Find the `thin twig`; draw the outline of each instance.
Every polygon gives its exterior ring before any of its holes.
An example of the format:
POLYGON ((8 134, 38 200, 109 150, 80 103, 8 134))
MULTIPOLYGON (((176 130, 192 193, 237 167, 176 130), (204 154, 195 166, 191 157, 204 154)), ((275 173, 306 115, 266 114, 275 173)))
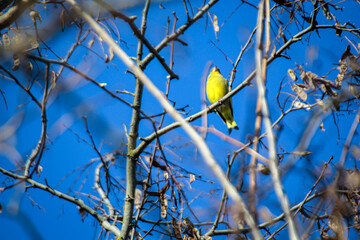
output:
MULTIPOLYGON (((99 0, 94 0, 101 6, 102 6, 110 12, 114 17, 118 17, 128 23, 130 27, 133 31, 135 35, 149 50, 159 61, 160 63, 164 68, 170 75, 170 79, 176 78, 177 79, 179 78, 171 69, 166 63, 165 59, 159 54, 159 50, 153 47, 151 43, 144 37, 144 33, 142 33, 142 31, 138 29, 134 22, 135 18, 137 17, 128 17, 112 8, 110 5, 103 1, 99 0)), ((141 63, 139 65, 144 67, 146 66, 141 63)))
POLYGON ((28 159, 26 160, 24 172, 24 176, 31 178, 35 171, 38 171, 38 167, 40 164, 41 159, 43 152, 45 149, 46 142, 47 128, 46 103, 47 104, 48 97, 49 77, 49 68, 50 68, 49 64, 46 64, 45 77, 45 84, 42 103, 41 114, 42 129, 40 138, 35 148, 32 152, 28 159), (35 162, 35 161, 37 157, 37 160, 33 169, 30 174, 30 171, 31 165, 35 162))
POLYGON ((113 218, 115 214, 115 209, 112 205, 109 199, 106 194, 101 185, 100 176, 101 169, 104 165, 101 161, 95 169, 95 178, 94 183, 95 181, 94 187, 97 191, 101 198, 104 202, 109 211, 108 214, 111 217, 109 218, 113 218))
POLYGON ((246 43, 244 47, 242 47, 234 64, 233 67, 229 81, 229 90, 233 89, 232 88, 232 85, 235 78, 236 72, 237 67, 240 61, 242 56, 252 41, 252 39, 255 33, 257 28, 255 27, 249 37, 247 42, 246 43))
MULTIPOLYGON (((207 13, 212 6, 216 4, 219 0, 211 0, 206 4, 190 19, 184 24, 177 29, 174 33, 170 35, 165 37, 155 48, 156 51, 159 52, 165 47, 167 46, 167 45, 170 41, 178 39, 178 37, 184 33, 188 28, 198 20, 206 13, 207 13)), ((155 57, 153 53, 149 53, 143 60, 141 65, 143 66, 147 66, 154 57, 155 57)))

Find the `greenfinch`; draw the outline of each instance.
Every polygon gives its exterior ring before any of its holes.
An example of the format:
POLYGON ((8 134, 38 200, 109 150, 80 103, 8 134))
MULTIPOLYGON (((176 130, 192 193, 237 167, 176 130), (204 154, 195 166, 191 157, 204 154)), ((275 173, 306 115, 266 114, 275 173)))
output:
MULTIPOLYGON (((221 74, 219 69, 215 65, 211 70, 209 75, 207 79, 206 88, 207 97, 211 104, 216 102, 223 97, 229 92, 227 80, 221 74)), ((233 118, 232 100, 230 99, 225 102, 216 108, 215 111, 221 118, 228 128, 229 134, 231 133, 232 129, 239 129, 236 123, 233 118)))

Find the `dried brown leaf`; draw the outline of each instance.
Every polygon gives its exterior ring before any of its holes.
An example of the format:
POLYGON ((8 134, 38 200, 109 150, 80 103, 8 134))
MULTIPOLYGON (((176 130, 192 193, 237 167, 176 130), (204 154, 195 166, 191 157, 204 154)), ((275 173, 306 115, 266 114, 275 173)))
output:
POLYGON ((28 42, 29 42, 32 49, 35 49, 39 47, 39 43, 38 42, 31 34, 27 34, 26 36, 28 40, 28 42))
POLYGON ((105 63, 108 63, 110 60, 108 55, 107 54, 103 54, 105 55, 105 63))
POLYGON ((34 10, 32 12, 31 10, 29 14, 30 16, 30 17, 34 24, 36 23, 36 19, 37 20, 41 23, 42 21, 41 17, 38 11, 34 10))
POLYGON ((309 90, 310 89, 309 86, 308 86, 304 84, 296 83, 297 86, 305 90, 309 90))
POLYGON ((14 54, 13 57, 14 65, 13 63, 12 70, 14 71, 18 70, 20 66, 21 62, 21 61, 20 57, 16 54, 14 54))
POLYGON ((37 168, 36 172, 38 177, 40 177, 41 174, 43 170, 43 168, 40 164, 37 168))
POLYGON ((217 34, 219 31, 218 18, 215 14, 213 17, 213 26, 215 34, 217 34))
POLYGON ((96 40, 92 39, 88 42, 88 46, 90 49, 93 45, 95 41, 96 40))
MULTIPOLYGON (((358 146, 353 145, 350 150, 350 151, 354 157, 356 159, 360 159, 360 147, 358 146)), ((360 122, 360 117, 358 117, 358 121, 360 122)))
POLYGON ((327 95, 332 97, 337 96, 337 93, 333 90, 332 89, 332 88, 325 84, 321 84, 321 86, 320 84, 321 88, 326 95, 327 93, 327 95))
POLYGON ((354 86, 353 85, 349 85, 348 88, 349 92, 356 98, 359 99, 360 97, 358 89, 354 86))
POLYGON ((309 87, 313 89, 317 88, 317 84, 316 81, 319 77, 318 75, 310 71, 306 72, 306 78, 308 82, 309 87))
POLYGON ((163 165, 162 165, 157 161, 154 159, 153 162, 153 166, 159 168, 164 171, 167 171, 167 167, 163 165))
MULTIPOLYGON (((338 37, 341 37, 342 31, 341 29, 337 28, 336 28, 335 32, 338 37)), ((341 26, 341 24, 340 23, 336 21, 335 24, 335 26, 341 26)))
POLYGON ((168 201, 164 193, 163 195, 161 192, 160 197, 161 212, 161 216, 162 218, 166 218, 167 214, 168 205, 168 201))
POLYGON ((300 76, 300 77, 302 80, 304 84, 308 85, 308 81, 306 73, 302 66, 299 66, 300 76))
MULTIPOLYGON (((85 219, 87 215, 87 211, 83 208, 79 206, 77 206, 79 213, 81 217, 81 220, 84 221, 84 219, 85 219)), ((82 200, 80 199, 79 201, 83 204, 84 204, 82 200)))
POLYGON ((288 73, 289 75, 293 81, 297 81, 298 80, 296 75, 294 71, 292 69, 288 69, 288 73))
POLYGON ((257 166, 257 170, 263 174, 264 175, 268 175, 270 174, 270 170, 268 166, 264 165, 265 164, 258 163, 257 166))
POLYGON ((27 48, 28 44, 24 38, 22 33, 21 35, 20 33, 14 35, 11 40, 11 47, 13 52, 21 52, 25 50, 27 48))
POLYGON ((164 177, 166 181, 169 179, 169 174, 166 172, 164 172, 164 177))
POLYGON ((346 61, 347 60, 340 60, 340 66, 338 68, 339 72, 335 81, 336 83, 337 88, 341 89, 342 81, 343 81, 348 68, 346 61))
POLYGON ((65 27, 65 11, 63 8, 60 14, 60 21, 62 33, 64 31, 65 27))
POLYGON ((360 175, 359 171, 355 171, 357 170, 353 171, 348 171, 346 172, 345 181, 348 188, 355 190, 359 188, 360 184, 360 175))
POLYGON ((194 182, 196 179, 194 174, 190 174, 190 183, 194 182))
POLYGON ((135 198, 134 203, 135 205, 135 209, 139 209, 141 207, 141 203, 142 191, 140 189, 136 188, 135 191, 135 198))
POLYGON ((353 70, 352 71, 358 72, 360 69, 360 65, 358 61, 357 62, 357 58, 354 54, 350 53, 348 57, 348 63, 349 67, 353 70))
POLYGON ((10 44, 10 39, 8 35, 7 34, 3 34, 2 36, 3 42, 5 49, 8 49, 9 48, 11 43, 10 44))
POLYGON ((346 48, 346 49, 342 55, 340 61, 342 61, 346 60, 350 53, 350 47, 349 44, 346 48))
POLYGON ((324 79, 323 77, 318 77, 315 81, 318 83, 326 85, 328 87, 333 88, 337 88, 336 83, 335 85, 332 81, 324 79))
POLYGON ((299 101, 297 101, 294 103, 294 107, 298 108, 302 108, 308 110, 312 109, 311 108, 311 105, 303 103, 299 101))
POLYGON ((79 213, 81 217, 81 219, 84 219, 86 216, 86 212, 84 208, 82 208, 78 207, 79 213))
POLYGON ((328 224, 329 226, 335 234, 336 235, 336 239, 345 239, 344 234, 344 224, 340 214, 335 214, 333 213, 330 218, 329 224, 328 224))
POLYGON ((110 47, 109 50, 109 61, 112 61, 114 58, 114 51, 112 47, 110 47))
POLYGON ((291 86, 291 88, 297 95, 301 100, 306 101, 307 99, 307 95, 305 91, 300 87, 296 85, 298 84, 295 84, 291 86))
POLYGON ((25 62, 25 68, 29 71, 31 72, 33 70, 33 66, 31 62, 26 59, 25 62))
POLYGON ((326 20, 331 20, 333 19, 331 14, 329 10, 328 3, 323 0, 320 1, 322 9, 324 16, 328 19, 326 20))

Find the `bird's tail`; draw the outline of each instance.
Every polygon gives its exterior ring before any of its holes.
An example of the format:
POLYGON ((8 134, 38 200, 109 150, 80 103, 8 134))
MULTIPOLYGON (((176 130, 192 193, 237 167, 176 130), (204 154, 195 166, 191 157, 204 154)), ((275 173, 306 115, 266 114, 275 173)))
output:
POLYGON ((237 130, 239 129, 235 121, 232 119, 233 120, 228 121, 230 120, 226 121, 226 124, 228 128, 229 134, 231 133, 232 129, 236 129, 237 130))

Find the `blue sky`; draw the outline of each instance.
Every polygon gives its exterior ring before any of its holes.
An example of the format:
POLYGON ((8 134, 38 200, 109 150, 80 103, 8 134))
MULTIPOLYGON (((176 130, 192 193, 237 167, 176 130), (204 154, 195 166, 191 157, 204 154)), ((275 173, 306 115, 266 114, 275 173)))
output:
MULTIPOLYGON (((70 71, 66 69, 57 86, 68 90, 59 90, 60 94, 48 108, 49 140, 41 165, 44 169, 40 177, 34 178, 43 183, 45 178, 49 184, 70 195, 81 197, 86 202, 86 196, 78 195, 79 191, 96 195, 93 185, 95 163, 81 174, 81 180, 77 179, 83 165, 92 161, 98 154, 80 138, 89 140, 81 116, 86 114, 95 142, 103 154, 124 145, 125 126, 129 129, 131 109, 120 102, 110 97, 96 87, 70 71), (78 170, 68 175, 74 168, 78 170)), ((217 42, 213 29, 207 16, 202 18, 180 37, 188 46, 175 42, 174 61, 174 70, 179 76, 180 80, 172 80, 169 98, 176 103, 177 108, 189 105, 185 110, 193 114, 201 110, 202 105, 200 83, 206 64, 210 62, 219 67, 226 78, 233 67, 219 48, 234 62, 256 24, 257 11, 251 6, 244 4, 232 14, 234 8, 239 5, 241 1, 221 1, 209 11, 218 17, 220 26, 225 23, 220 29, 217 42)), ((30 196, 41 208, 34 204, 20 186, 0 194, 0 200, 4 213, 0 215, 0 224, 2 231, 2 239, 37 239, 37 233, 44 239, 96 239, 100 229, 92 217, 88 215, 83 222, 75 206, 39 190, 28 189, 30 196), (18 203, 20 213, 25 214, 26 218, 12 216, 7 208, 10 202, 18 203), (18 219, 27 219, 35 226, 27 228, 18 219)), ((305 70, 314 72, 321 76, 327 74, 331 68, 335 67, 349 42, 336 36, 334 30, 319 30, 320 37, 315 33, 294 44, 286 52, 292 59, 278 59, 268 67, 268 98, 273 122, 280 114, 275 98, 281 82, 288 83, 289 79, 286 75, 289 68, 295 68, 297 64, 304 64, 305 70)), ((334 156, 334 164, 338 161, 347 134, 355 115, 343 112, 338 120, 340 140, 331 113, 324 121, 325 131, 318 130, 309 148, 314 154, 306 160, 302 158, 284 178, 284 184, 292 204, 303 198, 316 179, 311 178, 309 172, 314 168, 321 168, 323 162, 334 156)), ((4 124, 16 114, 23 114, 22 124, 14 136, 8 139, 8 143, 14 146, 22 158, 9 159, 0 154, 1 167, 16 170, 15 163, 25 159, 37 143, 41 127, 40 110, 17 85, 1 79, 0 86, 6 97, 8 109, 0 102, 0 125, 4 124)), ((163 136, 161 140, 165 144, 175 138, 168 146, 169 159, 195 173, 202 175, 203 179, 216 182, 212 184, 198 181, 185 187, 191 200, 200 192, 205 196, 194 201, 193 206, 202 218, 208 218, 208 208, 215 212, 221 195, 208 197, 205 193, 210 189, 220 187, 215 177, 204 164, 199 154, 180 128, 163 136), (182 146, 172 155, 172 148, 182 146)), ((98 57, 85 47, 79 47, 68 62, 101 83, 107 83, 107 88, 114 92, 118 90, 134 91, 134 77, 130 74, 125 74, 126 68, 117 57, 109 63, 104 63, 102 45, 96 40, 92 50, 98 53, 98 57)), ((247 142, 248 136, 253 135, 257 92, 254 81, 254 87, 247 87, 233 98, 234 117, 241 130, 232 132, 231 137, 243 142, 247 142)), ((172 11, 175 11, 178 18, 177 28, 187 21, 182 2, 171 1, 161 4, 166 8, 160 8, 158 3, 152 3, 149 12, 146 36, 154 46, 165 37, 168 16, 173 21, 172 11)), ((313 111, 300 110, 289 114, 282 123, 284 128, 278 138, 278 146, 289 151, 294 150, 313 111)), ((64 33, 60 32, 46 40, 48 45, 56 52, 64 56, 76 37, 77 28, 69 25, 64 33)), ((136 56, 137 41, 127 24, 121 21, 109 19, 109 25, 115 24, 123 41, 120 45, 130 56, 136 56)), ((209 133, 206 140, 216 159, 225 168, 227 154, 238 148, 209 133)), ((239 65, 233 87, 239 84, 255 69, 254 48, 250 48, 244 55, 239 65)), ((145 72, 161 91, 165 91, 167 74, 155 58, 147 67, 145 72)), ((351 19, 356 26, 360 26, 360 19, 356 17, 360 9, 360 5, 348 0, 343 4, 352 11, 335 12, 338 20, 343 23, 351 19)), ((145 89, 142 108, 149 115, 154 115, 162 112, 162 108, 145 89)), ((265 194, 259 202, 270 207, 274 214, 278 214, 278 203, 273 194, 265 194)), ((226 127, 215 113, 209 113, 208 124, 227 134, 226 127)), ((122 11, 128 16, 137 15, 136 25, 140 26, 142 4, 122 11)), ((140 124, 140 138, 149 135, 153 130, 149 121, 143 120, 140 124)), ((125 162, 119 157, 119 169, 114 170, 118 180, 123 183, 125 162)), ((46 20, 54 20, 58 16, 45 13, 39 4, 36 8, 42 13, 43 21, 40 27, 48 25, 46 20)), ((170 54, 170 46, 160 52, 168 63, 170 54)), ((235 175, 243 160, 243 156, 235 163, 233 174, 235 175)), ((40 87, 35 86, 33 92, 39 100, 42 92, 40 87)), ((11 56, 7 56, 9 60, 0 62, 4 66, 11 68, 11 56)), ((282 21, 287 22, 290 14, 285 13, 279 16, 282 21)), ((200 7, 203 1, 191 1, 193 8, 200 7)), ((318 23, 327 23, 320 11, 318 23)), ((173 119, 166 117, 164 126, 172 123, 173 119)), ((124 99, 131 102, 132 96, 121 94, 124 99)), ((352 42, 357 39, 353 36, 343 32, 352 42)), ((198 126, 202 126, 199 118, 191 124, 198 126)), ((293 25, 286 34, 297 32, 293 25)), ((50 52, 44 51, 47 57, 55 58, 50 52)), ((337 72, 335 71, 328 78, 335 79, 337 72)), ((261 181, 268 181, 271 177, 261 177, 261 181)), ((104 52, 108 54, 108 48, 103 44, 104 52)), ((53 70, 57 71, 59 66, 53 66, 53 70)), ((259 153, 267 154, 262 148, 259 153)), ((289 84, 283 89, 289 91, 289 84)), ((144 46, 145 57, 148 52, 144 46)), ((92 37, 84 42, 85 46, 92 37)), ((353 166, 353 162, 349 162, 348 166, 353 166)), ((280 95, 283 100, 287 95, 280 95)), ((1 182, 6 178, 0 176, 1 182)))

